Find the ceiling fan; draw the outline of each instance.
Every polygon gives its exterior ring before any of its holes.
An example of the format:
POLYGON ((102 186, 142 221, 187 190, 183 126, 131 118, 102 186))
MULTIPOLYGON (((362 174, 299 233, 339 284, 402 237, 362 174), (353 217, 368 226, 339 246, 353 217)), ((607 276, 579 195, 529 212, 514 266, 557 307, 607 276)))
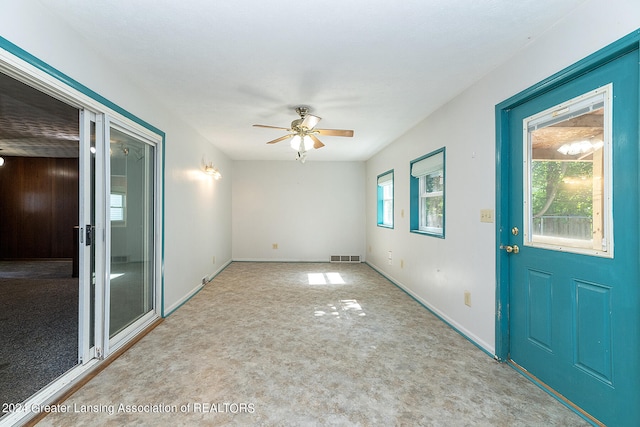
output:
POLYGON ((252 126, 257 127, 285 130, 290 133, 266 143, 273 144, 291 138, 291 147, 298 152, 298 156, 303 158, 303 154, 312 147, 315 149, 321 148, 325 145, 318 139, 317 135, 352 137, 355 131, 351 130, 327 129, 319 129, 314 127, 320 122, 321 118, 317 116, 309 114, 309 108, 304 106, 295 107, 295 111, 299 114, 300 118, 292 121, 290 128, 255 124, 252 126))

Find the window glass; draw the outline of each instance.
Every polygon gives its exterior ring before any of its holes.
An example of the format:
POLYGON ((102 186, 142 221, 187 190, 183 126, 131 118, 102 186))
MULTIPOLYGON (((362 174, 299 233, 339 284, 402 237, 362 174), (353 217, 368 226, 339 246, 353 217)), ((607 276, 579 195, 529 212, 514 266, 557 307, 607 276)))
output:
MULTIPOLYGON (((111 175, 111 182, 110 207, 110 220, 112 225, 117 226, 125 225, 126 221, 126 213, 127 177, 124 175, 111 175)), ((120 167, 124 172, 124 168, 118 158, 112 158, 112 167, 120 167)))
POLYGON ((377 201, 378 207, 377 222, 378 226, 389 227, 393 227, 394 217, 393 218, 394 200, 394 175, 393 170, 377 176, 377 201))
POLYGON ((125 219, 125 199, 124 194, 110 193, 110 220, 113 222, 123 222, 125 219))
POLYGON ((445 149, 443 148, 411 162, 411 231, 440 237, 444 237, 445 221, 445 149))
POLYGON ((610 216, 609 183, 607 163, 610 145, 607 135, 609 111, 607 89, 599 89, 545 111, 524 121, 525 140, 528 166, 525 170, 527 187, 525 202, 525 245, 545 247, 553 249, 580 252, 584 250, 602 254, 608 252, 608 220, 610 216))
POLYGON ((444 209, 444 181, 443 170, 440 169, 432 173, 419 177, 420 197, 420 216, 419 229, 424 231, 441 232, 443 227, 444 209))

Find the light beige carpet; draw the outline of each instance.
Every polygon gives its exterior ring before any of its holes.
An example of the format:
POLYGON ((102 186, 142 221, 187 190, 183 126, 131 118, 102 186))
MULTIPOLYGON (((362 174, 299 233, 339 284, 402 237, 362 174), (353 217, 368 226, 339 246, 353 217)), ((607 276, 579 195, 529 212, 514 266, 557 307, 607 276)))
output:
POLYGON ((49 415, 38 425, 143 426, 214 425, 271 426, 473 426, 580 426, 589 424, 507 366, 492 359, 371 268, 363 264, 295 263, 232 263, 203 290, 64 403, 71 413, 49 415))

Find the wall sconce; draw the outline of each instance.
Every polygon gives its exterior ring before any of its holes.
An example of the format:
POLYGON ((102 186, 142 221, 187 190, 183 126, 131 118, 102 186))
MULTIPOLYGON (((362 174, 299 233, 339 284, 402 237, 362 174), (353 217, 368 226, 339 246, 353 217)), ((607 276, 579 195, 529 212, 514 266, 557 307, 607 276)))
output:
POLYGON ((210 164, 205 164, 204 168, 204 172, 209 175, 211 175, 214 179, 218 180, 222 178, 222 175, 218 169, 213 166, 213 164, 209 163, 210 164))

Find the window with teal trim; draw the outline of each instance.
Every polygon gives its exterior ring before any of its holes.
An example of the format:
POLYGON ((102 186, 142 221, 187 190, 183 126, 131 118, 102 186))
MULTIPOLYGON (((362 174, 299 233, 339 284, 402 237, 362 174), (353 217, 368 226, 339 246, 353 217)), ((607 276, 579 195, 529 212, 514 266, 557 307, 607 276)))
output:
POLYGON ((377 176, 377 225, 383 227, 393 228, 394 222, 394 218, 393 214, 394 208, 394 174, 393 170, 391 170, 382 174, 377 176))
POLYGON ((444 238, 445 230, 445 147, 425 155, 410 162, 410 231, 444 238))

